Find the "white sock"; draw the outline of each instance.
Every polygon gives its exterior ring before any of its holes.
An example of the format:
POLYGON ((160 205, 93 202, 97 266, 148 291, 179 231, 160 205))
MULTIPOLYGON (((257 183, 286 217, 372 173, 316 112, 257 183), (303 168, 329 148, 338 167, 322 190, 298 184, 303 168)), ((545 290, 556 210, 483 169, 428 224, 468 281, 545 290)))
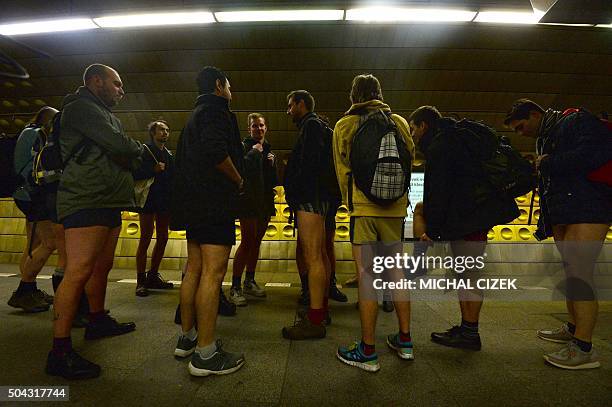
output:
POLYGON ((197 331, 195 328, 195 326, 191 326, 193 327, 187 332, 182 332, 182 329, 181 331, 182 335, 188 338, 189 340, 194 341, 197 337, 197 331))

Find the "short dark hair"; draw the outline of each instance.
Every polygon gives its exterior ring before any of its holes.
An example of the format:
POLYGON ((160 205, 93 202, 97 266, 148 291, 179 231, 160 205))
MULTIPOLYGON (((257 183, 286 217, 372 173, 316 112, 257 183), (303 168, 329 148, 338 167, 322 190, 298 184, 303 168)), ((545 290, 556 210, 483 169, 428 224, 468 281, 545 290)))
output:
POLYGON ((254 112, 252 113, 250 113, 247 118, 247 125, 250 126, 252 121, 259 119, 263 119, 265 123, 265 118, 263 114, 254 112))
POLYGON ((216 88, 216 81, 219 80, 223 86, 228 80, 227 76, 224 72, 217 68, 213 66, 206 66, 199 72, 196 81, 198 88, 199 94, 209 94, 214 92, 216 88))
POLYGON ((83 83, 86 85, 91 78, 95 76, 99 76, 103 79, 107 77, 110 67, 99 63, 95 63, 88 66, 85 70, 83 76, 83 83))
POLYGON ((159 124, 165 124, 169 129, 169 127, 168 123, 164 120, 156 120, 151 122, 147 125, 147 129, 150 137, 152 138, 159 124))
POLYGON ((53 118, 58 111, 54 108, 49 106, 43 106, 34 116, 29 123, 34 124, 38 126, 44 126, 47 122, 53 118))
POLYGON ((382 89, 379 81, 373 74, 364 74, 362 75, 357 75, 353 80, 350 95, 350 99, 352 103, 360 103, 372 100, 378 100, 383 101, 382 89))
POLYGON ((314 111, 315 102, 314 98, 308 91, 304 90, 294 90, 287 95, 287 102, 293 98, 294 103, 298 103, 303 100, 306 108, 310 112, 314 111))
POLYGON ((545 113, 545 110, 541 106, 529 99, 522 98, 515 101, 512 106, 510 110, 508 111, 504 120, 504 125, 508 126, 511 121, 517 120, 528 119, 532 111, 536 111, 541 113, 545 113))
POLYGON ((429 127, 433 127, 435 124, 442 116, 438 109, 434 106, 429 106, 425 105, 418 108, 409 116, 408 123, 413 122, 418 126, 422 123, 425 122, 429 127))

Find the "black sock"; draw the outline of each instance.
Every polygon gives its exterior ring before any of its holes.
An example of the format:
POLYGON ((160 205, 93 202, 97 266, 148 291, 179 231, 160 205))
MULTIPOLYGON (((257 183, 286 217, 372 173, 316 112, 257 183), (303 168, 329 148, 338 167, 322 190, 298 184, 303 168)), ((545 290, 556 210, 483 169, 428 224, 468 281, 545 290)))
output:
POLYGON ((469 322, 463 319, 462 318, 461 324, 461 328, 466 336, 473 336, 478 335, 478 322, 469 322))
POLYGON ((35 281, 33 282, 28 282, 20 281, 20 283, 17 289, 17 294, 22 295, 28 294, 36 291, 37 289, 37 285, 35 281))
POLYGON ((147 273, 145 272, 141 273, 137 273, 137 285, 144 285, 146 281, 147 277, 147 273))
POLYGON ((53 340, 53 345, 52 352, 59 356, 62 356, 68 353, 72 350, 72 346, 71 337, 69 336, 70 337, 60 338, 54 337, 53 340))
POLYGON ((246 274, 245 279, 245 281, 254 281, 255 272, 254 271, 252 272, 247 271, 245 274, 246 274))
POLYGON ((299 275, 301 282, 302 290, 306 291, 307 289, 308 291, 308 276, 307 274, 301 275, 301 274, 299 275))
POLYGON ((583 352, 590 352, 592 348, 592 343, 590 342, 586 342, 576 338, 572 339, 583 352))
POLYGON ((573 323, 569 322, 567 322, 568 331, 573 335, 575 334, 576 327, 573 323))
POLYGON ((232 276, 232 288, 240 288, 241 286, 241 276, 232 276))

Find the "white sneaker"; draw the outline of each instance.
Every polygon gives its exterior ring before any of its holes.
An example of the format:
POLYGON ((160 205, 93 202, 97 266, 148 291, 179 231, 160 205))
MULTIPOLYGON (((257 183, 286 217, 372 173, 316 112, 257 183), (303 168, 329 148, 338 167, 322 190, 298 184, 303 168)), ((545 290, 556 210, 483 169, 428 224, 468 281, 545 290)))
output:
POLYGON ((243 294, 242 290, 240 287, 236 288, 232 287, 230 291, 229 301, 233 303, 237 306, 245 306, 247 305, 247 301, 243 294))
POLYGON ((258 286, 258 285, 254 280, 248 281, 250 280, 245 280, 243 289, 245 294, 253 296, 263 298, 261 297, 266 297, 266 293, 264 289, 258 286))

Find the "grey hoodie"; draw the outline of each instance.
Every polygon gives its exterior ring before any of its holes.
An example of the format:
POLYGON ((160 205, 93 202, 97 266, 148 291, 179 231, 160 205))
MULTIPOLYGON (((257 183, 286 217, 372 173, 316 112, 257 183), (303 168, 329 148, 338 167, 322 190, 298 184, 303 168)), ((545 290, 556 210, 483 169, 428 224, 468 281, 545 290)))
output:
POLYGON ((130 169, 133 162, 139 158, 142 153, 142 145, 124 134, 120 121, 113 115, 108 107, 85 87, 79 87, 76 93, 66 96, 63 103, 59 137, 62 157, 65 161, 68 157, 59 185, 57 199, 58 216, 60 220, 82 209, 105 208, 126 208, 134 206, 134 184, 130 169), (71 153, 86 139, 83 147, 71 155, 71 153))

